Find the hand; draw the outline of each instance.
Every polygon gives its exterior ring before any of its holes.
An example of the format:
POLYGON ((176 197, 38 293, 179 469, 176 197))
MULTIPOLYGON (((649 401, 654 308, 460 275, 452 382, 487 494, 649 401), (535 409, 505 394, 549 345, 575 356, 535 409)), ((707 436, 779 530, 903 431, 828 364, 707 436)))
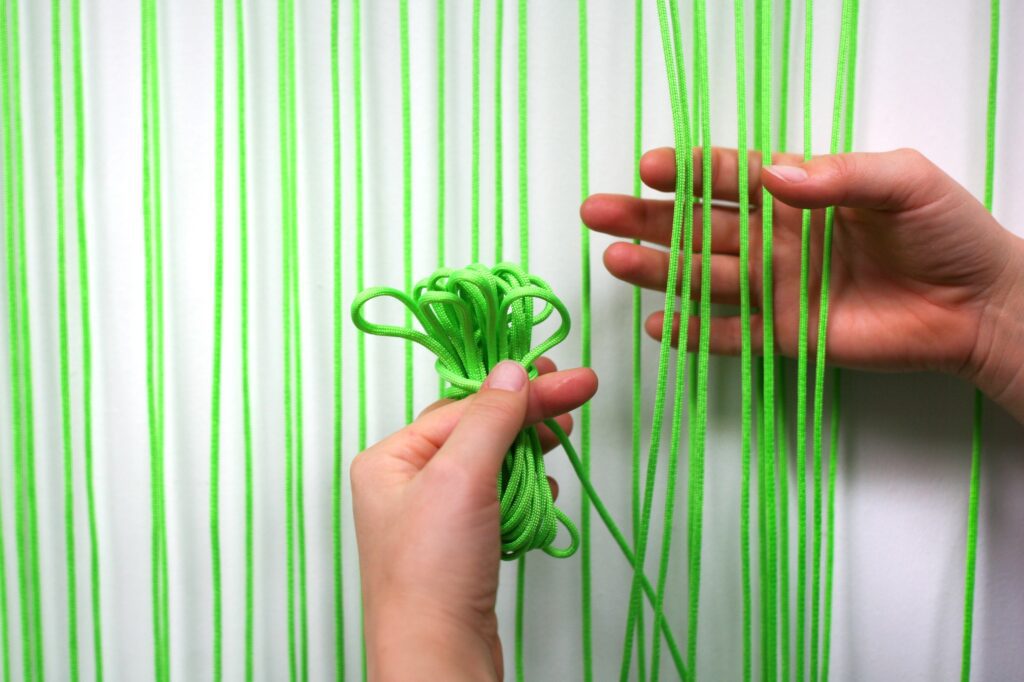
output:
MULTIPOLYGON (((504 457, 519 430, 553 416, 564 430, 572 428, 568 412, 590 399, 596 391, 597 378, 589 368, 557 372, 549 360, 542 358, 535 364, 541 375, 530 383, 522 366, 508 360, 496 366, 479 392, 459 402, 441 401, 427 408, 416 421, 355 457, 350 472, 361 571, 369 673, 372 680, 470 680, 503 679, 503 664, 495 611, 500 559, 499 511, 496 480, 504 457)), ((538 429, 545 452, 558 445, 554 435, 543 426, 538 429)), ((549 479, 556 497, 558 487, 549 479)))
MULTIPOLYGON (((934 370, 957 374, 971 380, 1024 421, 1024 307, 1024 241, 1007 231, 962 187, 916 151, 900 150, 886 153, 856 153, 817 157, 806 163, 797 155, 778 154, 762 172, 759 154, 750 155, 750 278, 752 306, 761 301, 761 184, 774 195, 773 255, 776 351, 794 357, 797 351, 801 209, 836 206, 826 358, 837 365, 869 370, 934 370)), ((590 228, 622 237, 635 238, 663 246, 670 242, 673 201, 595 194, 582 205, 581 216, 590 228)), ((739 213, 734 207, 712 205, 712 302, 739 304, 739 213)), ((661 249, 621 242, 606 249, 604 265, 616 277, 647 288, 665 290, 669 255, 661 249)), ((675 183, 675 161, 672 149, 657 149, 644 155, 639 166, 644 183, 655 189, 671 192, 675 183)), ((716 148, 713 152, 712 194, 715 199, 737 202, 737 151, 716 148)), ((810 351, 815 348, 824 211, 814 211, 811 235, 810 351)), ((714 353, 739 354, 741 329, 738 315, 712 319, 710 345, 714 353)), ((751 320, 754 351, 761 351, 762 319, 756 313, 751 320)), ((646 320, 647 333, 659 339, 663 315, 658 312, 646 320)), ((701 258, 695 255, 691 298, 699 298, 701 258)), ((695 208, 694 252, 700 251, 701 205, 695 208)), ((698 319, 690 318, 689 342, 694 348, 698 338, 698 319)))

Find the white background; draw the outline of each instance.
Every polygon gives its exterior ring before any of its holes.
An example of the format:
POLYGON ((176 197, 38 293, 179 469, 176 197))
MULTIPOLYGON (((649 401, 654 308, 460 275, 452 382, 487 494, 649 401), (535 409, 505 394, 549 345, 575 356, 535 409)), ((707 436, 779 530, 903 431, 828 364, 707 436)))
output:
MULTIPOLYGON (((838 499, 838 539, 832 680, 940 680, 958 677, 972 391, 955 378, 931 375, 874 375, 845 373, 838 499)), ((138 2, 85 2, 88 195, 96 348, 96 438, 107 667, 110 679, 137 680, 152 676, 149 545, 149 482, 145 390, 138 2)), ((173 669, 177 680, 207 679, 211 654, 207 499, 213 252, 213 3, 160 3, 160 30, 168 284, 168 468, 173 669)), ((916 146, 978 195, 982 188, 988 3, 916 0, 862 3, 855 146, 866 151, 916 146)), ((333 670, 331 539, 331 208, 329 3, 325 0, 298 0, 300 213, 305 376, 306 476, 312 678, 329 679, 333 670)), ((260 680, 286 677, 281 395, 276 9, 271 2, 250 2, 248 9, 253 255, 253 360, 257 463, 257 664, 260 680)), ((29 240, 47 667, 54 679, 68 676, 60 454, 48 3, 23 3, 29 240)), ((530 210, 533 272, 549 280, 579 320, 579 141, 576 2, 530 2, 530 210)), ((974 680, 1019 680, 1024 662, 1024 430, 995 407, 986 410, 974 680)), ((737 679, 740 673, 738 525, 738 366, 733 360, 716 360, 712 367, 700 672, 705 680, 737 679)), ((364 5, 367 225, 367 284, 401 284, 401 147, 397 1, 367 0, 364 5)), ((228 8, 228 208, 222 521, 225 592, 225 676, 237 680, 242 673, 242 456, 240 442, 233 31, 234 13, 228 8)), ((606 238, 594 238, 594 364, 603 385, 593 404, 595 483, 623 527, 629 514, 629 291, 599 267, 606 238)), ((590 2, 592 191, 630 192, 632 176, 632 3, 590 2)), ((579 559, 555 560, 536 554, 528 561, 527 679, 573 679, 580 673, 579 559)), ((435 2, 411 1, 416 274, 427 275, 434 266, 436 215, 436 109, 435 2)), ((449 2, 448 263, 468 260, 470 189, 470 2, 449 2)), ((1024 163, 1016 152, 1024 137, 1020 35, 1024 6, 1007 1, 1004 12, 995 212, 1006 226, 1024 235, 1024 163)), ((597 679, 617 676, 629 571, 594 517, 594 652, 597 679)), ((715 144, 735 142, 732 3, 710 3, 712 117, 715 144)), ((401 425, 401 350, 394 341, 369 339, 369 436, 380 437, 401 425)), ((515 3, 507 2, 505 37, 505 214, 507 258, 517 255, 515 3)), ((827 150, 839 2, 816 3, 814 140, 819 151, 827 150)), ((342 2, 342 76, 346 301, 353 296, 354 196, 350 10, 342 2)), ((653 3, 646 12, 644 142, 647 147, 670 144, 670 121, 653 3)), ((484 2, 482 176, 483 254, 490 254, 493 207, 493 6, 484 2)), ((354 536, 346 508, 345 548, 348 673, 358 674, 358 587, 354 536)), ((91 650, 79 420, 76 426, 80 621, 83 653, 91 650)), ((345 458, 356 454, 354 330, 345 326, 345 458)), ((795 2, 790 138, 799 141, 802 2, 795 2)), ((561 454, 547 458, 561 485, 560 505, 578 519, 579 491, 561 454)), ((674 628, 682 637, 685 606, 683 555, 676 551, 669 600, 674 628)), ((498 605, 511 674, 513 566, 507 566, 498 605)), ((16 596, 9 473, 3 473, 9 594, 16 596)), ((427 357, 418 354, 416 401, 424 406, 437 388, 427 357)), ((0 391, 0 456, 10 468, 10 395, 0 391)), ((576 333, 551 355, 564 367, 579 363, 576 333)), ((645 372, 648 400, 654 384, 655 343, 646 343, 645 372)), ((83 673, 91 677, 91 655, 83 654, 83 673)), ((659 297, 649 294, 644 308, 654 311, 659 297)), ((10 376, 5 345, 0 374, 10 376)))

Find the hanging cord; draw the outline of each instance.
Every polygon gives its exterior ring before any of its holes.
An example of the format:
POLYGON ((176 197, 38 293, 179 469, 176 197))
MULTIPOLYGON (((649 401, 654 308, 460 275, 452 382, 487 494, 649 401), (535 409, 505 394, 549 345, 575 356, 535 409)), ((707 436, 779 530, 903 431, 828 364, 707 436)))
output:
POLYGON ((68 662, 70 679, 77 682, 79 674, 77 583, 75 540, 74 487, 74 452, 71 395, 67 266, 67 235, 65 191, 66 187, 64 123, 62 21, 60 0, 52 0, 51 5, 51 32, 54 162, 57 245, 58 299, 62 451, 63 457, 67 598, 68 662))
POLYGON ((752 592, 750 546, 750 473, 752 418, 752 389, 751 378, 752 356, 750 323, 749 248, 749 215, 750 211, 747 114, 745 8, 743 0, 734 0, 737 119, 737 178, 739 213, 739 271, 741 338, 740 367, 741 377, 741 474, 740 499, 740 530, 743 662, 743 681, 752 681, 753 644, 752 639, 752 592))
POLYGON ((471 163, 471 260, 477 263, 480 259, 480 125, 480 99, 481 57, 480 53, 481 31, 481 0, 473 0, 472 21, 472 73, 471 152, 472 156, 471 163))
MULTIPOLYGON (((544 281, 507 262, 491 268, 476 264, 460 270, 443 268, 418 283, 409 294, 384 286, 363 290, 352 303, 352 318, 356 327, 365 333, 410 340, 423 346, 438 358, 435 369, 449 386, 444 395, 457 400, 478 391, 493 365, 510 358, 525 366, 531 377, 537 377, 534 361, 567 337, 569 329, 569 312, 544 281), (369 301, 382 297, 394 298, 407 307, 424 331, 367 321, 362 310, 369 301), (540 344, 532 345, 532 329, 557 312, 560 319, 559 328, 540 344), (543 304, 537 313, 536 302, 543 304)), ((502 558, 512 560, 535 548, 558 558, 570 557, 579 546, 579 535, 572 521, 553 504, 536 429, 532 427, 521 432, 509 452, 497 483, 501 514, 502 558), (570 535, 570 543, 561 549, 552 546, 560 523, 570 535)), ((570 460, 590 500, 631 566, 638 566, 635 555, 582 470, 582 464, 569 443, 570 460)), ((678 674, 685 679, 685 668, 676 642, 660 611, 655 610, 655 627, 663 632, 678 674)), ((639 585, 652 605, 655 601, 655 591, 641 571, 639 585)), ((557 424, 549 420, 547 424, 565 446, 569 442, 557 424)))
MULTIPOLYGON (((631 588, 631 602, 635 600, 646 556, 666 395, 676 294, 673 284, 680 275, 679 268, 680 255, 683 261, 681 291, 689 293, 692 260, 693 170, 692 148, 678 10, 674 0, 669 8, 664 0, 658 0, 658 17, 671 105, 676 166, 675 200, 666 292, 651 438, 633 580, 631 588)), ((681 419, 683 374, 685 370, 684 357, 688 334, 688 324, 680 324, 673 405, 666 496, 666 518, 670 518, 674 499, 681 419)), ((667 576, 669 546, 663 542, 659 566, 658 585, 655 602, 655 614, 662 614, 667 576)), ((628 679, 632 650, 634 621, 628 618, 619 679, 628 679)), ((653 636, 650 664, 650 679, 658 679, 660 637, 653 636)), ((680 675, 686 679, 685 670, 680 675)))
POLYGON ((159 80, 156 0, 141 0, 143 146, 143 203, 146 249, 147 367, 147 384, 150 439, 152 518, 152 575, 155 678, 160 682, 169 682, 171 673, 170 656, 169 587, 165 499, 165 418, 164 287, 163 264, 161 152, 159 80))
POLYGON ((82 37, 81 0, 71 0, 72 72, 75 142, 75 175, 74 179, 76 212, 80 303, 82 396, 83 411, 84 464, 90 551, 90 583, 94 664, 94 674, 97 682, 102 682, 104 674, 102 611, 102 597, 100 579, 100 551, 93 460, 92 345, 90 301, 90 281, 88 263, 88 237, 86 227, 85 181, 85 96, 82 37))
MULTIPOLYGON (((801 232, 797 359, 796 425, 796 474, 798 490, 798 520, 797 527, 798 555, 796 597, 796 682, 804 682, 807 662, 806 655, 807 531, 807 387, 809 360, 809 315, 810 301, 809 286, 811 231, 811 211, 806 209, 801 212, 801 232)), ((812 154, 813 20, 813 0, 804 0, 803 115, 803 153, 805 161, 810 160, 812 154)))
POLYGON ((335 654, 335 680, 344 680, 346 676, 345 643, 343 534, 344 476, 343 429, 344 420, 343 387, 343 296, 342 168, 340 54, 340 0, 331 0, 331 44, 332 141, 333 183, 333 335, 334 422, 333 427, 334 449, 332 499, 334 592, 335 654))
POLYGON ((237 77, 238 167, 240 307, 240 354, 244 476, 244 679, 251 682, 255 674, 255 619, 254 598, 255 594, 254 557, 255 553, 253 436, 249 333, 250 327, 249 288, 248 155, 247 115, 246 110, 247 88, 246 83, 245 26, 244 0, 235 0, 236 65, 237 77))
MULTIPOLYGON (((641 453, 643 428, 642 329, 643 324, 641 287, 635 285, 632 290, 632 394, 631 427, 631 529, 635 552, 639 534, 641 495, 641 453)), ((643 10, 644 0, 634 0, 634 82, 633 195, 639 199, 642 192, 642 180, 638 169, 643 150, 643 10)), ((646 680, 646 647, 645 626, 640 596, 637 592, 629 603, 629 619, 635 623, 637 658, 637 679, 646 680)), ((632 243, 641 244, 637 237, 632 243)))
MULTIPOLYGON (((402 234, 403 252, 404 287, 408 292, 412 285, 413 228, 412 217, 412 204, 413 196, 412 177, 411 78, 409 34, 408 0, 400 0, 399 7, 401 70, 402 131, 403 151, 402 169, 403 181, 403 230, 402 234)), ((404 348, 405 358, 405 421, 410 424, 414 417, 414 373, 412 343, 406 343, 404 348)), ((410 313, 406 311, 405 325, 410 327, 411 321, 410 313)))
MULTIPOLYGON (((961 670, 961 682, 969 682, 971 675, 973 634, 973 615, 975 594, 980 495, 984 397, 980 390, 976 389, 973 396, 971 459, 965 559, 965 578, 961 670)), ((986 140, 984 206, 991 212, 993 207, 998 83, 1000 31, 1000 0, 990 0, 990 46, 986 122, 986 140)))
POLYGON ((220 528, 220 454, 223 336, 224 224, 224 122, 225 118, 224 95, 225 88, 224 65, 224 0, 214 0, 214 102, 214 220, 215 224, 214 273, 213 347, 211 390, 210 396, 209 504, 212 598, 212 633, 213 681, 218 682, 223 678, 223 603, 220 528))
POLYGON ((446 155, 447 148, 446 139, 446 101, 447 97, 446 80, 446 13, 445 0, 437 0, 437 29, 436 34, 437 54, 437 210, 436 245, 437 250, 436 265, 440 268, 445 261, 446 245, 446 155))
MULTIPOLYGON (((813 465, 815 473, 811 599, 810 648, 810 675, 812 682, 827 677, 827 667, 819 671, 819 634, 822 591, 821 578, 822 536, 822 469, 824 388, 826 365, 826 352, 833 234, 835 219, 835 207, 827 207, 825 214, 822 257, 821 286, 817 332, 812 433, 813 441, 813 465)), ((856 30, 859 7, 858 0, 843 0, 841 25, 833 110, 830 153, 834 154, 840 151, 841 138, 845 138, 844 150, 852 138, 853 84, 853 69, 856 51, 856 30), (846 135, 842 124, 844 111, 846 135)), ((832 429, 838 429, 838 404, 833 400, 832 429)), ((834 469, 836 454, 833 450, 830 467, 834 469)))
MULTIPOLYGON (((355 288, 360 291, 365 287, 365 201, 362 66, 362 35, 361 0, 352 0, 352 64, 353 96, 352 101, 354 126, 355 242, 355 288)), ((358 429, 357 447, 359 451, 365 450, 368 443, 368 413, 367 370, 365 340, 364 335, 356 335, 357 367, 358 429)), ((365 629, 362 616, 363 610, 362 598, 360 594, 360 642, 361 680, 367 681, 367 663, 365 629)))
POLYGON ((494 262, 502 262, 504 258, 504 208, 503 105, 503 47, 504 25, 504 0, 495 0, 494 89, 494 156, 495 185, 494 198, 494 262))
POLYGON ((34 458, 34 419, 30 321, 27 269, 23 135, 21 104, 20 49, 18 3, 4 0, 0 22, 5 46, 2 59, 4 112, 4 162, 7 263, 9 288, 10 341, 12 377, 12 415, 15 457, 14 481, 16 545, 18 556, 18 576, 20 599, 24 678, 41 680, 43 673, 41 606, 41 583, 38 558, 38 528, 34 458))
MULTIPOLYGON (((526 271, 529 267, 529 203, 528 160, 528 7, 527 0, 518 0, 517 17, 518 127, 519 252, 520 266, 526 271)), ((522 555, 517 562, 516 581, 514 647, 516 678, 518 682, 525 680, 524 647, 526 572, 526 556, 522 555)))
MULTIPOLYGON (((583 679, 588 681, 593 679, 592 589, 591 566, 592 560, 590 522, 590 505, 587 496, 582 496, 581 501, 580 527, 581 531, 581 607, 583 679)), ((578 0, 579 34, 579 67, 580 171, 581 202, 589 195, 589 58, 587 0, 578 0)), ((581 315, 581 366, 590 367, 592 362, 591 275, 589 229, 584 225, 580 225, 581 315)), ((591 405, 588 401, 581 408, 580 439, 580 455, 584 473, 589 478, 590 473, 591 405)))

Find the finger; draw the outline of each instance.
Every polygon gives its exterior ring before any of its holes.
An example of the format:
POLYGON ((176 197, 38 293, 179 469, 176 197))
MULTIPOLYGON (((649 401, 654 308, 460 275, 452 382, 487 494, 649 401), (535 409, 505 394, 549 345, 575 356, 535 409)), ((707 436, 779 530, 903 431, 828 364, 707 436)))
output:
MULTIPOLYGON (((734 149, 712 147, 712 198, 738 202, 738 152, 734 149)), ((644 183, 656 190, 670 192, 675 190, 676 170, 674 149, 666 147, 652 150, 641 156, 639 170, 644 183)), ((751 205, 759 205, 761 201, 761 154, 756 151, 748 151, 748 195, 751 205)), ((694 183, 693 192, 696 197, 702 195, 702 152, 699 147, 694 149, 694 183)), ((802 156, 785 153, 776 153, 772 155, 773 163, 798 163, 802 156)))
POLYGON ((545 356, 539 358, 534 362, 534 366, 537 370, 539 375, 544 375, 557 371, 557 365, 549 358, 545 356))
POLYGON ((417 416, 418 419, 447 405, 453 402, 451 399, 440 399, 426 406, 417 416))
MULTIPOLYGON (((634 238, 666 246, 670 245, 673 223, 674 201, 664 200, 642 199, 626 195, 596 194, 585 200, 580 209, 581 220, 592 230, 625 238, 634 238)), ((733 208, 713 206, 712 210, 712 250, 717 253, 739 254, 739 212, 733 208)), ((700 226, 703 214, 703 206, 694 206, 694 223, 700 226)), ((702 244, 702 230, 694 230, 694 249, 700 249, 702 244)))
MULTIPOLYGON (((609 246, 604 255, 604 263, 609 272, 618 279, 652 290, 665 291, 671 254, 663 250, 627 243, 617 243, 609 246)), ((740 299, 739 276, 740 272, 739 257, 730 255, 711 254, 711 279, 710 298, 713 303, 738 304, 740 299)), ((692 259, 690 298, 696 300, 700 297, 702 260, 700 254, 693 254, 692 259)), ((682 263, 676 275, 675 292, 680 294, 683 272, 682 263)))
POLYGON ((548 482, 551 489, 553 502, 557 500, 559 491, 559 487, 557 481, 553 478, 551 476, 547 476, 548 482))
POLYGON ((468 492, 489 490, 493 496, 493 484, 508 449, 521 429, 526 415, 530 384, 525 368, 513 361, 503 361, 492 370, 480 391, 476 393, 446 440, 423 470, 441 473, 460 472, 470 483, 468 492))
MULTIPOLYGON (((727 317, 712 317, 709 321, 709 349, 712 354, 737 356, 741 354, 743 337, 741 319, 738 315, 727 317)), ((753 314, 750 318, 750 333, 751 351, 756 354, 761 352, 763 345, 763 323, 761 314, 753 314)), ((657 341, 662 339, 664 312, 660 311, 649 316, 645 323, 646 332, 657 341)), ((690 316, 687 335, 687 350, 694 351, 698 349, 700 330, 700 319, 690 316)), ((675 313, 673 317, 671 344, 678 347, 679 337, 679 315, 675 313)))
MULTIPOLYGON (((560 442, 556 435, 543 422, 537 425, 537 429, 541 444, 542 452, 546 453, 558 447, 560 442)), ((573 422, 572 418, 568 413, 555 417, 555 420, 566 434, 570 434, 573 427, 573 422)))
POLYGON ((909 149, 880 153, 852 153, 820 156, 805 162, 777 163, 765 168, 764 181, 766 188, 782 202, 801 208, 819 208, 834 205, 885 211, 913 209, 936 201, 949 193, 954 181, 920 153, 909 149))
MULTIPOLYGON (((529 426, 574 410, 596 394, 598 383, 596 375, 589 367, 551 372, 540 376, 532 381, 528 397, 524 425, 529 426)), ((380 442, 373 450, 379 452, 394 452, 409 448, 409 443, 426 443, 432 451, 440 448, 452 432, 461 417, 477 398, 479 392, 465 399, 451 402, 436 409, 380 442)))

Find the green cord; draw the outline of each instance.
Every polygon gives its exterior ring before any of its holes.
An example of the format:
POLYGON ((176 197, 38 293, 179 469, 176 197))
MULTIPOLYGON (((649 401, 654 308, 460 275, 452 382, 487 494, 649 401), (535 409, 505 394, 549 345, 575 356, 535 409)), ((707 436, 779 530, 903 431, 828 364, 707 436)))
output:
POLYGON ((494 166, 495 173, 494 212, 494 262, 502 262, 504 258, 504 218, 503 119, 503 80, 502 76, 504 21, 504 0, 495 0, 495 40, 494 73, 494 166))
MULTIPOLYGON (((361 291, 365 285, 365 199, 362 68, 362 23, 361 0, 352 0, 352 59, 354 139, 355 233, 355 267, 356 289, 361 291)), ((366 450, 368 442, 368 408, 367 370, 365 340, 363 335, 357 335, 357 349, 358 451, 366 450)), ((366 643, 362 600, 360 595, 360 623, 361 679, 366 682, 367 670, 366 643)))
MULTIPOLYGON (((400 338, 422 345, 438 358, 435 369, 449 386, 444 395, 457 400, 478 390, 495 364, 511 358, 526 367, 532 378, 537 375, 533 362, 567 337, 569 329, 568 310, 542 279, 528 274, 517 265, 506 263, 490 268, 475 264, 459 270, 443 267, 416 285, 411 295, 388 287, 371 287, 358 294, 352 304, 352 320, 363 333, 400 338), (367 321, 363 311, 368 302, 381 297, 396 299, 411 312, 424 331, 367 321), (533 346, 532 330, 557 312, 560 319, 559 327, 545 340, 533 346)), ((559 558, 571 556, 579 546, 579 535, 570 519, 553 504, 535 427, 520 433, 507 457, 497 484, 501 512, 502 558, 509 560, 522 556, 531 549, 541 549, 546 553, 559 558), (565 527, 571 539, 565 548, 553 547, 558 525, 565 527)), ((546 423, 562 442, 589 498, 629 563, 635 567, 639 565, 632 550, 594 490, 565 434, 553 420, 546 423)), ((685 678, 685 668, 675 640, 659 609, 655 611, 655 626, 663 633, 680 676, 685 678)), ((654 604, 655 592, 641 570, 640 588, 654 604)))
MULTIPOLYGON (((667 286, 666 292, 651 438, 631 598, 635 599, 646 556, 665 401, 676 294, 673 286, 667 286)), ((692 148, 681 35, 678 12, 675 1, 667 8, 665 0, 658 0, 658 18, 668 83, 673 124, 673 136, 676 149, 688 150, 692 148)), ((680 256, 684 258, 681 291, 689 291, 691 273, 693 202, 693 166, 692 153, 676 154, 676 175, 675 202, 667 282, 677 281, 680 256)), ((688 324, 681 324, 679 331, 676 378, 672 416, 665 509, 665 518, 670 526, 674 499, 677 461, 679 448, 684 364, 683 359, 687 342, 688 324)), ((670 546, 663 538, 654 614, 663 612, 670 546)), ((620 679, 628 679, 633 638, 633 622, 628 619, 620 679)), ((651 679, 657 679, 659 674, 660 636, 653 639, 649 674, 651 679)))
POLYGON ((436 240, 437 254, 436 264, 439 268, 444 264, 446 251, 446 141, 446 101, 447 97, 446 82, 446 15, 445 0, 437 0, 437 30, 436 34, 437 48, 437 202, 437 225, 436 240))
MULTIPOLYGON (((81 7, 81 0, 72 0, 71 7, 74 124, 75 128, 75 193, 79 278, 79 299, 81 326, 81 358, 85 480, 90 549, 90 584, 93 632, 94 674, 98 682, 104 679, 102 611, 100 572, 100 551, 93 463, 92 343, 89 272, 88 263, 88 237, 86 227, 85 181, 85 110, 81 7)), ((2 602, 6 604, 5 588, 2 602)))
POLYGON ((335 643, 335 680, 344 680, 346 676, 345 650, 343 527, 344 473, 343 442, 343 339, 342 268, 343 246, 342 215, 342 165, 340 67, 340 0, 331 0, 331 48, 333 193, 333 309, 334 437, 334 449, 332 497, 335 643))
POLYGON ((215 63, 214 68, 214 129, 214 208, 215 220, 213 342, 212 373, 210 406, 209 503, 212 597, 212 633, 213 679, 218 682, 223 678, 223 603, 220 528, 220 475, 221 389, 223 346, 224 217, 224 93, 225 87, 224 64, 224 0, 214 0, 215 63))
POLYGON ((64 123, 62 21, 60 0, 52 0, 51 5, 51 30, 54 160, 57 243, 58 301, 61 412, 63 464, 67 597, 68 661, 70 679, 77 681, 79 676, 77 581, 75 542, 74 487, 74 454, 70 378, 69 324, 67 270, 67 233, 65 191, 66 185, 64 123))
MULTIPOLYGON (((827 327, 829 307, 829 289, 831 274, 831 257, 835 216, 835 207, 828 207, 825 212, 817 345, 816 351, 812 435, 815 480, 811 595, 810 652, 810 679, 814 682, 828 675, 827 668, 819 669, 819 635, 822 587, 821 583, 822 527, 823 414, 826 361, 827 327)), ((841 25, 833 110, 830 154, 839 152, 841 137, 845 138, 844 149, 852 142, 853 81, 853 65, 855 61, 857 19, 859 11, 859 0, 843 0, 841 25), (846 120, 844 127, 842 119, 844 112, 846 120)), ((838 407, 833 407, 834 423, 838 416, 838 407)), ((830 637, 830 627, 825 627, 825 638, 830 637)), ((828 585, 824 588, 830 593, 832 587, 828 585)), ((832 560, 826 556, 826 563, 832 560)), ((830 548, 835 543, 830 540, 830 548)))
MULTIPOLYGON (((642 304, 641 287, 634 286, 632 292, 632 393, 631 430, 631 526, 634 549, 639 534, 641 494, 641 450, 643 422, 642 341, 642 304)), ((642 191, 642 181, 639 170, 639 164, 643 151, 643 10, 644 0, 635 0, 634 9, 634 83, 633 196, 640 198, 642 191)), ((629 617, 635 624, 637 656, 637 679, 646 680, 646 641, 641 597, 637 593, 629 606, 629 617)), ((640 244, 640 239, 633 239, 634 244, 640 244)))
MULTIPOLYGON (((979 518, 980 479, 982 447, 984 397, 980 390, 975 389, 973 400, 972 429, 972 443, 965 565, 964 607, 962 645, 961 680, 967 682, 971 675, 973 629, 973 616, 975 592, 979 518)), ((984 192, 984 205, 991 213, 993 206, 996 141, 996 121, 998 86, 1001 0, 990 0, 990 38, 986 125, 986 146, 984 192)))
POLYGON ((251 682, 255 675, 255 538, 254 505, 255 499, 253 433, 249 338, 250 328, 249 304, 250 300, 249 271, 248 140, 246 106, 247 93, 246 76, 244 0, 235 0, 235 8, 237 91, 238 147, 239 246, 240 294, 240 340, 241 384, 244 472, 244 678, 251 682))
MULTIPOLYGON (((807 380, 810 354, 809 349, 809 311, 810 305, 809 282, 811 235, 811 211, 804 209, 801 215, 801 235, 797 359, 796 434, 796 473, 798 489, 798 553, 796 611, 796 670, 797 682, 804 682, 807 660, 805 656, 806 634, 807 544, 807 380)), ((803 126, 803 152, 805 161, 810 159, 812 154, 813 18, 813 0, 804 0, 804 15, 803 126)))
MULTIPOLYGON (((518 152, 519 230, 520 264, 523 269, 528 269, 529 261, 528 127, 528 0, 518 0, 517 17, 517 54, 518 88, 517 99, 518 113, 518 152)), ((515 639, 514 648, 516 679, 521 682, 525 679, 524 646, 526 574, 526 557, 522 556, 518 561, 517 570, 515 606, 515 639)))
MULTIPOLYGON (((592 559, 590 524, 590 505, 587 496, 582 496, 581 501, 580 529, 581 535, 581 614, 582 636, 583 680, 593 680, 592 587, 591 567, 592 559)), ((580 166, 581 202, 589 195, 589 57, 587 0, 578 0, 579 35, 580 166)), ((581 273, 581 366, 590 367, 592 363, 591 276, 589 229, 584 225, 580 225, 581 273)), ((591 405, 588 401, 581 407, 580 438, 580 453, 584 474, 590 476, 591 405)))
POLYGON ((752 386, 751 381, 752 351, 750 322, 749 247, 749 221, 750 205, 748 167, 746 68, 745 8, 743 0, 734 0, 735 46, 737 112, 737 179, 739 210, 740 308, 741 330, 741 461, 740 528, 743 659, 743 681, 750 682, 752 678, 753 644, 752 639, 752 591, 750 545, 750 501, 752 406, 752 386))
POLYGON ((156 0, 141 0, 143 155, 143 204, 146 250, 147 366, 147 385, 150 439, 152 518, 152 585, 154 636, 154 675, 158 682, 168 682, 170 678, 169 582, 166 523, 164 469, 165 449, 165 405, 164 302, 162 227, 162 196, 160 134, 158 49, 156 0))
POLYGON ((480 52, 481 32, 481 0, 473 0, 472 21, 472 98, 471 185, 471 260, 476 263, 480 258, 480 162, 481 109, 480 100, 481 56, 480 52))
POLYGON ((518 25, 517 29, 518 41, 518 134, 519 211, 520 263, 524 269, 529 269, 529 196, 528 141, 528 6, 527 0, 518 0, 518 25))
MULTIPOLYGON (((413 191, 412 182, 411 79, 409 31, 408 0, 400 0, 399 7, 401 70, 403 158, 402 162, 403 188, 403 250, 404 287, 408 291, 412 289, 412 256, 413 240, 412 207, 413 191)), ((414 372, 412 344, 407 342, 404 349, 405 357, 405 421, 410 424, 414 417, 414 372)), ((405 325, 410 326, 411 318, 406 311, 405 325)))

